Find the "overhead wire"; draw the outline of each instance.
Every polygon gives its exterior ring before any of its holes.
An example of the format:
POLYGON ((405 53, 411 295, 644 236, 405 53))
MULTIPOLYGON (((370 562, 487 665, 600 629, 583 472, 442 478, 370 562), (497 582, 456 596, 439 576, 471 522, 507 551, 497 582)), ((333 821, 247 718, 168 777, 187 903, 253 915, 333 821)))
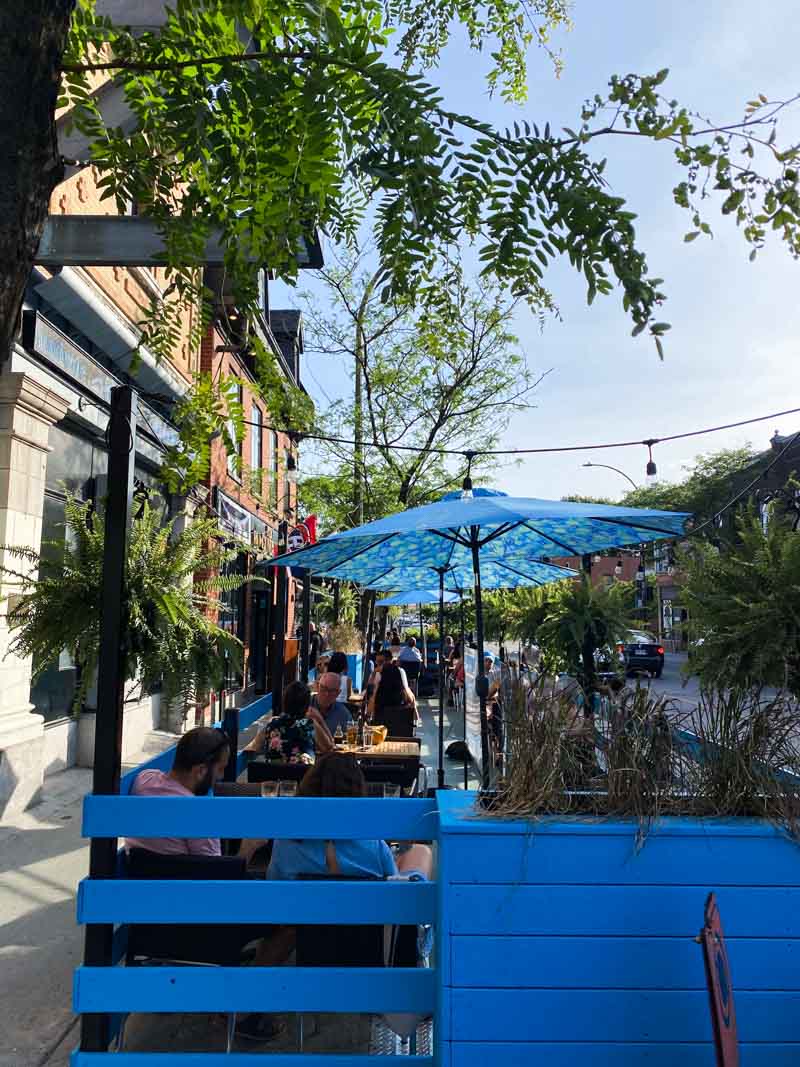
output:
MULTIPOLYGON (((291 428, 268 426, 262 428, 278 433, 282 433, 297 440, 310 440, 387 450, 465 457, 472 456, 505 456, 558 453, 643 446, 651 449, 655 445, 737 428, 793 414, 800 413, 800 406, 751 418, 690 431, 647 438, 608 442, 526 448, 496 449, 462 449, 406 445, 353 439, 291 428)), ((253 421, 244 419, 244 425, 257 425, 253 421)))

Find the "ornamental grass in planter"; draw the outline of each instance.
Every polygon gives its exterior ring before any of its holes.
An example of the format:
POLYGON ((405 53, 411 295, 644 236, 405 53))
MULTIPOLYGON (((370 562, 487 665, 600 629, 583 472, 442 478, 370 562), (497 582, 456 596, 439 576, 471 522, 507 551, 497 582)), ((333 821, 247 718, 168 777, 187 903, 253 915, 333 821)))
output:
POLYGON ((711 690, 701 693, 697 707, 687 711, 675 699, 651 694, 647 687, 625 688, 615 697, 604 693, 593 716, 582 716, 583 695, 576 685, 562 692, 543 679, 529 689, 516 681, 506 701, 506 768, 491 804, 492 817, 530 818, 570 814, 635 819, 640 843, 653 821, 664 815, 711 817, 746 816, 764 818, 786 830, 795 840, 800 839, 800 705, 784 692, 770 697, 755 689, 711 690))

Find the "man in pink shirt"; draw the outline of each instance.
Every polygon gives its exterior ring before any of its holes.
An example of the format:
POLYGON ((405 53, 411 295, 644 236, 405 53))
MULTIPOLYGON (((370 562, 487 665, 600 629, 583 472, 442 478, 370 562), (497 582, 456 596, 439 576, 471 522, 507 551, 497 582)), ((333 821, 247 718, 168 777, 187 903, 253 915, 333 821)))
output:
MULTIPOLYGON (((183 734, 176 747, 172 770, 167 773, 154 769, 145 769, 138 774, 131 789, 131 796, 170 796, 179 797, 204 796, 223 775, 230 755, 230 742, 221 730, 209 727, 198 727, 183 734)), ((139 848, 163 854, 182 854, 216 856, 221 855, 220 840, 213 838, 188 839, 176 838, 126 838, 126 849, 139 848)))

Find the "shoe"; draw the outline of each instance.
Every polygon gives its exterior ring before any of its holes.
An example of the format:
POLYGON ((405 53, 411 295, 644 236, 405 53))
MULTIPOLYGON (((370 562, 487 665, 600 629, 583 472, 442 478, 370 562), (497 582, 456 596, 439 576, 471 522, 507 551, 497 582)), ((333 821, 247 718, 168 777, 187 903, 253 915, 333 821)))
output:
POLYGON ((275 1021, 272 1016, 258 1013, 253 1013, 244 1016, 237 1021, 234 1032, 236 1038, 246 1041, 260 1043, 268 1043, 282 1034, 285 1030, 285 1024, 275 1021))

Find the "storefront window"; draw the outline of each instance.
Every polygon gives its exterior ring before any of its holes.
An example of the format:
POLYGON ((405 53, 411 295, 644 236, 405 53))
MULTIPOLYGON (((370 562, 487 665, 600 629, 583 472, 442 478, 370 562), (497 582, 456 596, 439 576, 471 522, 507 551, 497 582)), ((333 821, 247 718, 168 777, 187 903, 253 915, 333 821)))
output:
MULTIPOLYGON (((79 436, 63 426, 52 426, 49 439, 51 449, 47 457, 40 552, 45 559, 55 559, 61 554, 67 535, 65 524, 65 507, 67 494, 84 501, 101 499, 107 492, 108 456, 102 441, 79 436)), ((57 660, 48 665, 32 688, 30 699, 36 710, 47 721, 54 721, 72 714, 75 694, 79 681, 77 668, 66 650, 62 650, 57 660)), ((166 518, 166 502, 152 473, 137 464, 135 468, 135 478, 138 486, 147 487, 149 504, 166 518)), ((36 671, 39 665, 34 659, 33 667, 36 671)))
MULTIPOLYGON (((49 665, 32 687, 30 699, 36 710, 47 721, 54 721, 70 715, 78 682, 78 673, 68 653, 64 650, 56 661, 49 665)), ((41 554, 46 559, 55 559, 61 554, 65 540, 65 497, 46 492, 44 497, 41 554)), ((39 664, 34 657, 33 670, 37 670, 39 664)))
MULTIPOLYGON (((246 584, 237 589, 221 592, 219 598, 220 605, 219 616, 219 626, 244 643, 246 630, 246 584)), ((222 576, 243 576, 247 574, 247 554, 241 553, 224 565, 221 572, 222 576)), ((229 690, 242 688, 244 680, 240 667, 228 663, 226 669, 225 688, 229 690)))

